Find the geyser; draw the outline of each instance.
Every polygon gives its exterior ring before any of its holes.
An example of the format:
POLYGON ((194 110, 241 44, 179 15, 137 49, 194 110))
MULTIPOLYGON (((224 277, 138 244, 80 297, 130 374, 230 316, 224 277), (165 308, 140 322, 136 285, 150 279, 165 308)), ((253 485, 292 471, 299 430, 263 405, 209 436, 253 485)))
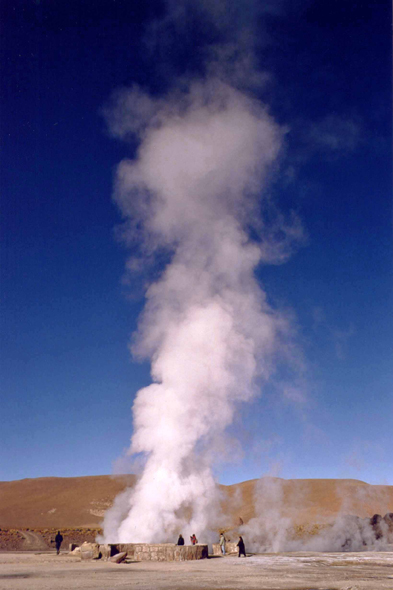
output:
POLYGON ((128 263, 132 269, 163 251, 168 261, 159 277, 147 287, 145 307, 131 351, 138 357, 151 359, 152 384, 138 392, 133 407, 134 431, 129 452, 144 457, 144 470, 135 488, 122 494, 104 517, 104 539, 108 542, 160 542, 176 538, 179 531, 197 532, 202 541, 209 541, 209 531, 219 524, 219 496, 211 469, 225 429, 232 421, 237 404, 252 399, 271 375, 279 354, 289 356, 291 327, 284 314, 272 308, 254 274, 258 264, 284 261, 288 254, 290 241, 302 233, 297 225, 286 227, 282 220, 273 227, 264 224, 260 212, 270 204, 263 194, 280 153, 283 132, 261 103, 216 78, 195 82, 160 99, 152 98, 136 87, 118 94, 107 115, 112 132, 123 139, 131 133, 138 137, 139 147, 135 159, 122 161, 117 169, 115 197, 125 219, 124 238, 139 251, 128 263))

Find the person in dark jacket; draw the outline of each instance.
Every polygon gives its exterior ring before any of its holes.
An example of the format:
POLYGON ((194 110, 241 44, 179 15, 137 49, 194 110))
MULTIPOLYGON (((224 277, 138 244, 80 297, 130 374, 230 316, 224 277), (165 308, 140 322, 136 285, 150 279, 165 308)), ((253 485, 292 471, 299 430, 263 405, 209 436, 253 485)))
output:
POLYGON ((55 538, 56 549, 57 555, 59 555, 61 544, 63 540, 63 536, 61 534, 59 530, 55 538))
POLYGON ((177 545, 184 545, 184 539, 182 535, 180 533, 177 543, 177 545))
POLYGON ((238 557, 240 557, 241 555, 245 555, 243 556, 246 557, 245 547, 244 542, 241 536, 239 536, 239 540, 237 544, 238 549, 239 547, 239 552, 238 557))

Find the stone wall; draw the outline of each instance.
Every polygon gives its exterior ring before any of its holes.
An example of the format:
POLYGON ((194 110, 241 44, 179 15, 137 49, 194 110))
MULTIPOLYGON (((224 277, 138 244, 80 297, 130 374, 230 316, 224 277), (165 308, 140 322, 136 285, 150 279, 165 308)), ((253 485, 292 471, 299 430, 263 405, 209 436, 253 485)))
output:
POLYGON ((100 559, 102 554, 101 555, 100 545, 96 543, 91 543, 85 542, 81 545, 80 550, 80 556, 82 560, 87 560, 100 559))
POLYGON ((153 544, 131 543, 124 544, 120 543, 116 544, 100 545, 100 551, 103 558, 108 559, 115 554, 125 552, 127 553, 127 558, 136 561, 175 561, 196 560, 203 559, 208 557, 208 546, 203 544, 179 546, 175 544, 153 544))
MULTIPOLYGON (((238 550, 237 543, 235 542, 228 542, 228 540, 225 544, 225 548, 226 554, 231 555, 238 554, 238 550)), ((222 555, 221 546, 217 543, 212 545, 213 553, 214 556, 222 555)))

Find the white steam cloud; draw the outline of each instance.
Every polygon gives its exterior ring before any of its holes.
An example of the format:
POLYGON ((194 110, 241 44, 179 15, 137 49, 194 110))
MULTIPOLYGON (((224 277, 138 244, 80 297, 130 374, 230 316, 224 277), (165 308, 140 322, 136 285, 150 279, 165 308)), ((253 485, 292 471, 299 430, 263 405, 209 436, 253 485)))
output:
MULTIPOLYGON (((133 406, 134 428, 130 451, 145 458, 144 470, 134 490, 126 492, 107 513, 104 524, 104 538, 108 541, 156 542, 172 539, 181 531, 205 535, 217 523, 219 498, 212 472, 213 449, 232 420, 238 403, 250 400, 273 373, 278 356, 290 355, 290 325, 285 316, 272 309, 253 273, 259 263, 281 262, 289 255, 291 242, 302 234, 297 223, 286 226, 277 215, 274 227, 264 225, 259 214, 263 192, 276 165, 282 144, 283 132, 260 103, 215 78, 192 83, 188 87, 163 99, 153 99, 137 88, 119 93, 107 114, 112 132, 121 138, 136 133, 140 143, 135 159, 122 161, 117 170, 115 198, 126 220, 124 234, 129 243, 138 241, 142 258, 164 248, 170 260, 159 279, 148 286, 145 307, 133 347, 133 354, 151 360, 152 384, 138 392, 133 406), (250 240, 249 227, 260 230, 258 239, 250 240)), ((135 257, 130 263, 130 268, 136 266, 135 257)))
POLYGON ((372 486, 356 480, 284 480, 273 477, 263 477, 255 483, 254 497, 255 515, 247 522, 239 527, 239 531, 247 541, 247 547, 250 552, 314 551, 343 551, 390 550, 393 542, 393 514, 389 512, 393 495, 389 490, 390 486, 372 486), (372 516, 373 509, 382 512, 372 516), (318 507, 318 512, 315 511, 315 503, 318 507))

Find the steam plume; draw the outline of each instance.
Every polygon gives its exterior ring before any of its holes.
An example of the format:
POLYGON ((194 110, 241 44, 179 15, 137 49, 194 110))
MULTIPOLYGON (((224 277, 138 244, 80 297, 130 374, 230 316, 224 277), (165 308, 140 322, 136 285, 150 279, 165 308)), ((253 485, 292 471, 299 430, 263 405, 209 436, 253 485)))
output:
POLYGON ((134 428, 130 453, 143 454, 146 460, 143 473, 134 491, 126 494, 105 517, 105 539, 124 541, 160 541, 172 537, 188 523, 190 531, 206 531, 212 523, 212 508, 217 509, 217 494, 208 451, 232 421, 237 402, 250 400, 257 392, 256 379, 261 383, 271 375, 278 350, 288 336, 289 326, 284 316, 271 308, 254 275, 258 263, 282 261, 287 255, 289 238, 280 226, 280 241, 267 227, 260 239, 252 241, 247 230, 256 221, 262 193, 280 151, 283 133, 260 103, 216 78, 190 84, 186 90, 168 95, 165 99, 153 99, 137 88, 119 94, 109 116, 112 131, 122 138, 134 132, 139 138, 140 143, 136 159, 124 161, 118 166, 115 197, 126 220, 125 237, 131 242, 137 237, 143 256, 164 248, 171 258, 160 278, 147 288, 146 301, 133 348, 133 354, 151 360, 152 385, 138 391, 133 408, 134 428))
MULTIPOLYGON (((123 493, 104 517, 104 539, 110 541, 163 541, 188 531, 207 536, 219 516, 219 499, 212 471, 215 451, 240 402, 254 398, 274 371, 278 356, 291 356, 290 336, 291 326, 284 314, 272 309, 254 274, 259 263, 281 263, 290 255, 293 242, 301 236, 301 229, 295 218, 288 224, 276 213, 267 225, 261 212, 276 210, 267 196, 268 183, 277 166, 285 132, 249 92, 264 83, 266 76, 257 70, 254 48, 263 43, 254 28, 257 16, 282 4, 266 2, 263 9, 252 0, 244 2, 169 0, 165 19, 150 24, 151 50, 159 38, 166 56, 174 37, 165 33, 175 30, 177 38, 186 40, 190 22, 199 22, 215 41, 201 48, 206 73, 194 79, 176 79, 175 90, 157 99, 137 86, 117 93, 106 113, 111 133, 122 139, 136 138, 139 146, 135 158, 120 162, 116 176, 115 197, 124 217, 123 236, 134 252, 127 265, 130 271, 143 269, 159 253, 167 262, 159 277, 146 289, 146 303, 132 348, 133 355, 151 361, 152 384, 138 392, 133 407, 134 431, 129 452, 143 458, 144 470, 134 490, 123 493)), ((171 64, 164 60, 163 67, 171 73, 171 64)))
POLYGON ((255 516, 239 528, 239 532, 247 539, 247 547, 251 552, 279 551, 348 551, 385 550, 389 548, 393 540, 393 514, 388 512, 392 497, 386 489, 353 480, 330 481, 316 480, 324 489, 325 498, 320 498, 318 514, 314 514, 310 508, 315 502, 318 487, 312 488, 312 480, 296 480, 288 481, 273 477, 264 477, 256 482, 254 494, 255 516), (371 517, 372 506, 382 513, 371 517), (362 518, 354 514, 369 514, 362 518), (331 505, 329 510, 327 497, 331 505))

